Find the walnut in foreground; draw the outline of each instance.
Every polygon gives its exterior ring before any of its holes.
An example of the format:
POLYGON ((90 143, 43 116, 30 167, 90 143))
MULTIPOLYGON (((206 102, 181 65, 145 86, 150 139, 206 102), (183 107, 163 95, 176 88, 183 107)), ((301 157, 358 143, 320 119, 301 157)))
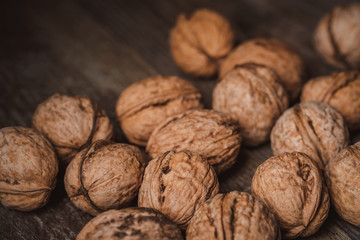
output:
POLYGON ((212 199, 203 204, 196 212, 194 216, 190 222, 186 232, 186 239, 201 240, 232 239, 273 240, 281 238, 279 229, 274 214, 261 202, 248 193, 234 191, 226 194, 218 194, 212 199))
POLYGON ((325 184, 320 170, 314 161, 305 154, 297 152, 291 153, 284 153, 278 156, 270 158, 263 163, 258 167, 252 180, 251 190, 253 195, 262 201, 276 214, 279 225, 285 238, 305 237, 314 234, 320 227, 326 219, 329 211, 330 201, 327 188, 325 184))
POLYGON ((153 239, 176 240, 181 240, 183 239, 180 228, 160 212, 154 209, 144 208, 126 208, 128 209, 116 210, 109 210, 99 215, 86 224, 77 237, 76 240, 110 240, 114 239, 131 240, 153 239))
POLYGON ((43 136, 33 129, 21 127, 8 127, 0 129, 0 203, 6 207, 18 210, 29 211, 42 207, 48 202, 51 192, 55 187, 56 183, 56 178, 58 171, 58 162, 54 151, 49 141, 43 136))

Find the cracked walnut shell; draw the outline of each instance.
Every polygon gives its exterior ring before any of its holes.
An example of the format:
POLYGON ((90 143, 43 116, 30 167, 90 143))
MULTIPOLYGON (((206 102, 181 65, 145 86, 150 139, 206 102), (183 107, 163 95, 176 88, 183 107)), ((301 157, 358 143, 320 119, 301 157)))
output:
POLYGON ((274 126, 271 133, 271 145, 274 155, 278 155, 284 152, 290 152, 295 151, 302 152, 308 155, 311 159, 315 161, 320 169, 324 169, 329 160, 337 155, 337 153, 348 145, 349 141, 349 133, 343 118, 340 113, 330 106, 328 104, 314 101, 307 101, 296 105, 283 113, 277 121, 274 126))
POLYGON ((176 26, 171 30, 169 42, 170 44, 170 50, 175 63, 186 73, 196 76, 208 77, 215 74, 218 69, 219 61, 229 53, 234 44, 235 35, 228 20, 216 12, 208 9, 199 9, 189 16, 184 14, 180 14, 177 20, 176 26))
POLYGON ((0 203, 6 207, 18 210, 29 211, 40 208, 46 204, 49 200, 51 192, 55 187, 56 183, 56 178, 58 171, 58 162, 54 151, 49 141, 43 136, 36 131, 30 128, 18 127, 8 127, 0 129, 0 203))
POLYGON ((158 75, 133 84, 124 90, 119 97, 116 106, 117 119, 123 131, 130 142, 143 146, 145 146, 151 133, 155 127, 170 116, 184 112, 187 110, 192 109, 202 108, 203 106, 201 102, 202 97, 199 91, 189 82, 175 76, 164 76, 158 75))
POLYGON ((219 191, 219 183, 215 171, 204 158, 200 155, 185 151, 169 151, 150 161, 145 170, 143 181, 139 191, 138 204, 141 207, 147 207, 154 208, 162 212, 176 223, 182 228, 186 228, 194 213, 202 203, 216 195, 219 191))
POLYGON ((146 208, 126 208, 128 209, 116 210, 110 210, 103 213, 94 218, 86 224, 77 237, 76 240, 113 240, 117 239, 128 240, 157 239, 170 240, 174 239, 179 240, 183 239, 181 231, 176 224, 175 224, 160 212, 154 209, 146 208))
POLYGON ((241 137, 238 126, 232 122, 230 118, 223 114, 212 110, 190 110, 186 112, 169 118, 163 122, 155 129, 151 135, 147 145, 146 150, 151 157, 154 158, 166 151, 173 150, 188 150, 200 154, 206 158, 218 174, 231 167, 235 162, 240 149, 241 141, 241 137))
POLYGON ((241 136, 242 136, 244 145, 251 146, 256 146, 268 140, 270 135, 271 130, 276 120, 288 106, 288 99, 287 94, 283 86, 279 83, 277 74, 271 69, 265 66, 251 63, 238 65, 231 71, 224 76, 216 86, 213 93, 213 108, 218 111, 223 112, 239 123, 241 136))
POLYGON ((277 224, 275 216, 263 203, 248 193, 234 191, 226 194, 219 194, 205 203, 198 209, 190 222, 186 232, 186 239, 191 240, 244 239, 263 240, 261 239, 270 240, 281 239, 280 235, 280 231, 277 224))
POLYGON ((323 179, 321 172, 316 163, 305 154, 298 152, 284 153, 278 156, 270 158, 260 165, 257 169, 253 177, 251 187, 253 195, 262 201, 274 212, 277 217, 278 223, 282 231, 284 238, 293 238, 310 236, 316 232, 327 218, 330 205, 330 201, 328 191, 323 179))
POLYGON ((136 195, 141 184, 143 174, 145 166, 145 160, 139 148, 127 144, 113 143, 102 140, 98 140, 85 149, 78 153, 68 166, 66 172, 64 180, 66 192, 76 207, 93 215, 96 215, 106 210, 120 208, 127 206, 136 195))

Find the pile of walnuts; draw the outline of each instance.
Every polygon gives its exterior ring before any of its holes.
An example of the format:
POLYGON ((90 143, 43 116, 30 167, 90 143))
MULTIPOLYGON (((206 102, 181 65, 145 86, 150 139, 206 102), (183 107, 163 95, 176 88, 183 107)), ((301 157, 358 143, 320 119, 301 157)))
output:
MULTIPOLYGON (((295 49, 277 39, 257 38, 242 43, 234 49, 235 34, 228 20, 212 10, 200 9, 189 15, 181 14, 170 34, 170 50, 176 64, 185 72, 194 76, 208 77, 218 73, 219 81, 213 91, 213 109, 204 109, 200 91, 190 82, 175 76, 154 76, 132 84, 121 93, 116 104, 117 121, 129 142, 145 148, 145 152, 137 146, 114 142, 113 126, 105 111, 86 97, 55 94, 39 104, 33 115, 32 128, 10 127, 0 129, 0 202, 6 207, 24 211, 34 210, 46 204, 55 185, 59 167, 65 170, 64 182, 67 194, 76 207, 95 216, 78 235, 77 239, 183 239, 182 230, 186 231, 186 239, 272 239, 304 237, 315 234, 327 218, 331 203, 340 216, 360 228, 360 142, 349 146, 349 130, 360 129, 360 71, 350 70, 311 79, 305 84, 304 62, 295 49), (241 145, 256 147, 270 140, 274 156, 263 162, 257 169, 252 179, 251 194, 243 192, 220 193, 218 175, 233 167, 238 158, 241 145), (138 207, 126 208, 138 197, 138 207), (295 102, 301 92, 301 103, 295 102)), ((315 33, 315 47, 329 63, 342 67, 355 68, 360 65, 359 41, 360 37, 360 4, 345 7, 337 7, 320 21, 315 33), (343 39, 340 31, 348 31, 350 37, 343 39)))

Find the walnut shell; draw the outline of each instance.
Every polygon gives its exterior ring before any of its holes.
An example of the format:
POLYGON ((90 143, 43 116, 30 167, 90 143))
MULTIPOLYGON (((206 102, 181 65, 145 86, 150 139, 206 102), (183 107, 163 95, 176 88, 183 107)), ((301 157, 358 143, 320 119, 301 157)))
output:
POLYGON ((325 170, 325 178, 333 205, 336 211, 342 218, 360 228, 360 142, 357 142, 356 144, 349 146, 341 151, 336 157, 330 160, 325 170))
POLYGON ((138 202, 138 206, 145 207, 155 208, 163 213, 183 228, 187 226, 194 213, 202 203, 216 195, 219 191, 219 183, 214 170, 202 156, 186 151, 169 151, 150 161, 145 170, 143 181, 139 191, 138 202))
POLYGON ((284 152, 300 151, 306 154, 317 163, 319 168, 323 169, 331 158, 335 157, 339 151, 347 146, 349 142, 349 133, 343 118, 340 113, 330 106, 328 104, 314 101, 307 101, 296 105, 283 113, 277 121, 274 126, 271 133, 271 145, 274 155, 278 155, 284 152))
POLYGON ((326 62, 338 68, 360 68, 360 46, 359 48, 360 40, 360 3, 343 6, 336 6, 320 20, 314 34, 314 44, 316 49, 326 62))
POLYGON ((33 116, 32 123, 33 127, 46 136, 50 141, 54 147, 57 154, 62 165, 67 165, 76 154, 93 142, 101 139, 108 140, 112 138, 113 134, 113 127, 109 119, 104 110, 98 108, 89 98, 78 96, 73 97, 57 94, 55 94, 37 106, 33 116))
POLYGON ((160 212, 154 209, 144 208, 126 208, 128 209, 116 210, 110 210, 103 213, 94 218, 86 224, 77 237, 76 240, 111 240, 116 239, 131 240, 156 239, 173 240, 171 239, 179 240, 183 239, 181 231, 176 224, 175 224, 160 212))
POLYGON ((170 51, 175 62, 183 71, 191 75, 208 77, 215 74, 218 69, 218 62, 228 54, 232 48, 234 44, 235 35, 228 20, 216 12, 208 9, 199 9, 190 16, 186 16, 185 14, 179 14, 176 25, 171 31, 169 40, 170 46, 170 51))
POLYGON ((239 123, 241 136, 243 137, 243 143, 248 146, 256 146, 268 140, 270 135, 270 132, 276 120, 288 106, 288 98, 285 90, 279 82, 277 74, 271 69, 265 66, 256 64, 248 63, 249 64, 238 65, 232 70, 226 74, 216 86, 213 93, 213 108, 226 114, 239 123))
POLYGON ((154 158, 166 151, 171 150, 188 150, 203 155, 214 168, 217 173, 220 173, 231 167, 235 162, 240 149, 241 141, 241 137, 238 126, 231 121, 231 119, 221 113, 211 110, 190 110, 184 113, 169 118, 163 122, 154 130, 149 139, 146 150, 151 157, 154 158))
POLYGON ((315 78, 306 83, 302 91, 301 101, 315 100, 316 101, 326 102, 340 112, 344 118, 350 130, 355 130, 360 128, 360 75, 359 71, 346 71, 342 72, 336 72, 329 76, 324 76, 315 78))
POLYGON ((234 191, 226 194, 218 194, 213 198, 204 203, 196 212, 194 216, 190 222, 186 232, 186 239, 202 240, 231 239, 250 239, 254 240, 259 239, 273 240, 277 239, 281 239, 279 229, 274 214, 260 201, 247 193, 234 191))
POLYGON ((305 154, 298 152, 284 153, 278 156, 270 158, 260 165, 257 169, 253 177, 251 187, 253 195, 261 200, 276 214, 280 228, 281 228, 284 238, 293 238, 310 236, 316 232, 327 218, 330 204, 328 191, 323 179, 321 172, 316 163, 305 154))
POLYGON ((181 113, 187 110, 192 109, 202 108, 203 106, 201 102, 202 97, 199 91, 189 82, 175 76, 164 76, 158 75, 133 84, 124 90, 120 95, 116 105, 116 110, 118 121, 123 131, 129 140, 134 143, 142 146, 146 146, 147 141, 155 127, 170 116, 181 113))
POLYGON ((55 187, 56 183, 56 178, 58 171, 58 162, 54 151, 49 141, 39 133, 33 129, 21 127, 8 127, 0 129, 0 203, 6 207, 18 210, 29 211, 42 207, 48 202, 51 192, 55 187))
POLYGON ((126 144, 115 143, 111 144, 110 142, 102 140, 98 140, 85 149, 78 153, 68 166, 66 172, 64 180, 66 192, 76 207, 93 215, 96 215, 106 210, 120 208, 127 206, 136 195, 141 184, 143 174, 145 166, 145 161, 141 151, 137 147, 126 144))
POLYGON ((224 77, 226 73, 233 69, 237 65, 251 62, 264 65, 273 69, 280 77, 280 81, 287 91, 291 100, 295 100, 300 92, 304 81, 304 62, 296 51, 288 45, 274 38, 257 38, 245 42, 240 45, 230 53, 226 59, 222 63, 219 70, 220 79, 224 77))

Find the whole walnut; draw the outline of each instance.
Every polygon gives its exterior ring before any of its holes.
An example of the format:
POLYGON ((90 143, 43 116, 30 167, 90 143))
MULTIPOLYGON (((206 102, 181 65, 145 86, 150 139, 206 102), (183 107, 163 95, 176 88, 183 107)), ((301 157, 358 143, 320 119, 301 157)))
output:
POLYGON ((77 154, 67 167, 64 180, 66 192, 76 207, 93 215, 97 215, 101 212, 111 209, 121 208, 127 206, 131 200, 135 198, 141 183, 145 165, 145 160, 141 152, 137 147, 126 144, 116 143, 112 143, 102 140, 98 140, 77 154))
POLYGON ((169 41, 171 54, 176 64, 186 73, 196 76, 202 76, 207 77, 215 74, 218 69, 219 61, 229 53, 234 44, 235 35, 228 20, 216 12, 208 9, 199 9, 189 16, 181 13, 178 17, 176 25, 171 31, 169 41))
POLYGON ((58 156, 61 164, 66 166, 77 153, 93 142, 100 139, 108 140, 112 138, 113 134, 113 127, 109 119, 104 110, 98 108, 89 98, 78 96, 73 97, 57 94, 55 94, 37 106, 33 116, 32 123, 33 127, 47 137, 53 145, 58 156))
POLYGON ((46 138, 36 131, 30 128, 18 127, 5 127, 0 130, 0 203, 6 207, 18 210, 29 211, 42 207, 48 202, 51 192, 55 187, 56 183, 56 178, 58 171, 58 162, 54 151, 50 143, 46 138))
POLYGON ((314 34, 314 45, 319 54, 330 64, 336 67, 349 69, 360 68, 360 4, 355 4, 344 6, 336 6, 320 20, 314 34))
POLYGON ((202 203, 216 195, 219 191, 219 183, 215 172, 209 163, 200 155, 185 151, 169 151, 150 161, 145 170, 143 181, 140 188, 138 198, 138 206, 143 207, 148 207, 156 209, 162 212, 176 223, 182 228, 186 227, 196 211, 202 203))
POLYGON ((226 73, 232 70, 237 65, 248 63, 254 63, 261 64, 273 69, 280 77, 280 81, 287 91, 291 100, 295 100, 300 92, 304 81, 304 65, 303 61, 297 52, 290 46, 274 38, 257 38, 245 42, 240 45, 230 53, 226 59, 222 63, 219 70, 220 80, 224 77, 226 73))
POLYGON ((325 221, 327 217, 330 205, 330 201, 328 191, 323 179, 321 172, 316 163, 305 154, 298 152, 286 153, 270 158, 260 165, 253 176, 251 188, 253 195, 262 201, 275 213, 284 238, 306 237, 315 233, 325 221))
POLYGON ((137 240, 148 239, 181 240, 183 239, 180 228, 160 212, 154 209, 146 208, 126 208, 128 209, 116 210, 110 210, 103 213, 94 218, 86 224, 77 237, 76 240, 111 240, 115 239, 132 240, 137 240))
POLYGON ((122 92, 116 104, 116 110, 118 121, 123 131, 129 140, 134 143, 145 147, 149 137, 154 128, 170 116, 181 113, 187 110, 192 109, 202 108, 203 106, 201 102, 202 97, 199 91, 189 82, 175 76, 163 76, 160 75, 151 77, 131 85, 122 92))
POLYGON ((281 239, 280 232, 274 214, 260 201, 247 193, 234 191, 226 194, 218 194, 213 198, 204 203, 196 212, 190 222, 186 232, 186 239, 202 240, 233 239, 272 240, 281 239))
POLYGON ((340 112, 344 118, 350 130, 355 130, 360 128, 360 71, 344 71, 342 72, 336 72, 329 76, 325 76, 319 77, 309 80, 305 85, 302 91, 301 101, 315 100, 316 101, 326 102, 340 112))
POLYGON ((230 118, 223 114, 212 110, 204 110, 190 110, 184 113, 171 117, 164 121, 154 130, 149 139, 146 150, 151 157, 154 158, 168 150, 188 150, 203 155, 214 168, 218 174, 231 167, 235 162, 240 149, 241 141, 241 137, 239 128, 230 118))
POLYGON ((276 120, 288 106, 288 98, 285 90, 279 82, 277 74, 271 69, 265 66, 251 63, 238 65, 232 70, 226 74, 216 86, 213 93, 213 108, 226 114, 239 123, 241 136, 243 137, 243 143, 248 146, 256 146, 268 140, 272 128, 276 120))
POLYGON ((360 142, 357 142, 356 144, 349 146, 341 151, 336 157, 331 159, 325 169, 325 177, 333 205, 336 211, 342 218, 360 228, 360 142))
POLYGON ((340 113, 330 106, 328 104, 314 101, 307 101, 296 105, 283 113, 273 127, 270 138, 271 140, 271 145, 274 155, 278 155, 284 152, 290 152, 295 151, 302 152, 308 155, 311 159, 315 161, 320 169, 324 169, 329 160, 337 155, 337 153, 348 145, 349 141, 349 133, 343 118, 340 113))

